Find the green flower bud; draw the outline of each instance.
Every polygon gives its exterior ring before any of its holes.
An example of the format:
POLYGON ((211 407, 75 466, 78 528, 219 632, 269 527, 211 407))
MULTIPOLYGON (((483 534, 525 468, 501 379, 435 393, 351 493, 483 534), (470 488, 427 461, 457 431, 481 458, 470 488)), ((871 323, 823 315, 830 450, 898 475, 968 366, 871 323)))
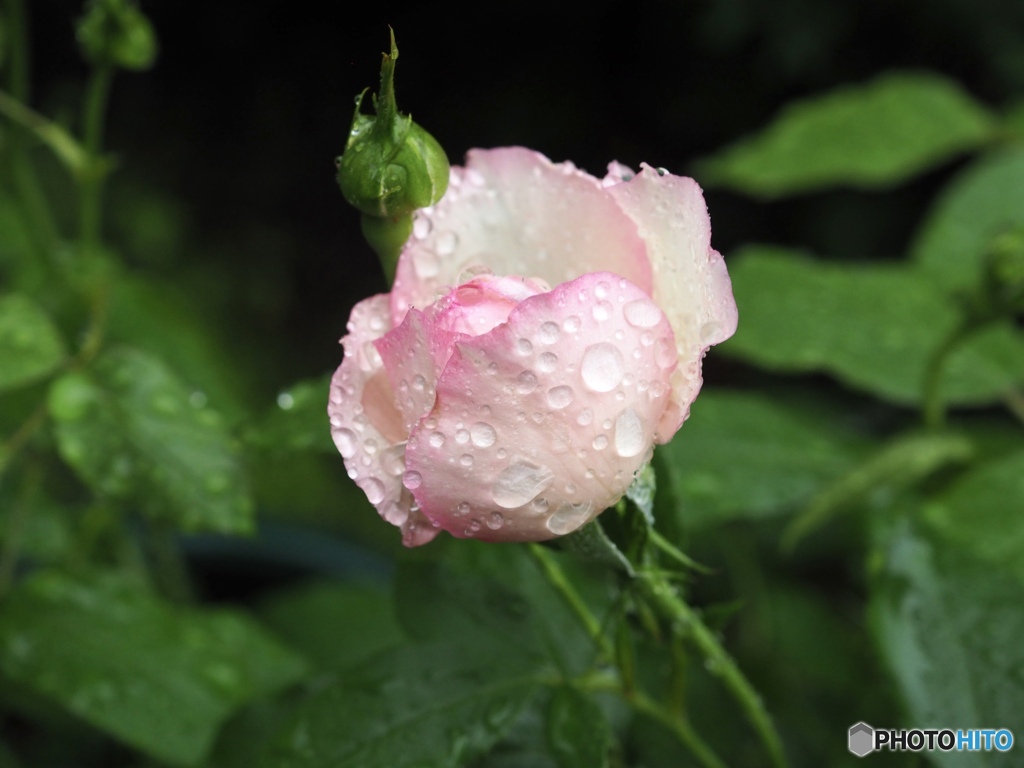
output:
POLYGON ((158 51, 156 34, 150 22, 135 5, 127 0, 91 0, 83 17, 79 20, 76 33, 84 58, 95 65, 106 64, 129 70, 145 70, 152 66, 158 51))
POLYGON ((409 117, 398 112, 394 94, 394 70, 398 52, 392 30, 391 37, 391 52, 383 56, 380 93, 372 98, 376 116, 362 114, 361 108, 365 92, 356 98, 356 108, 344 154, 338 161, 338 182, 347 201, 366 215, 377 217, 402 217, 411 214, 414 210, 432 205, 440 200, 446 191, 449 177, 449 163, 443 150, 436 140, 409 117))

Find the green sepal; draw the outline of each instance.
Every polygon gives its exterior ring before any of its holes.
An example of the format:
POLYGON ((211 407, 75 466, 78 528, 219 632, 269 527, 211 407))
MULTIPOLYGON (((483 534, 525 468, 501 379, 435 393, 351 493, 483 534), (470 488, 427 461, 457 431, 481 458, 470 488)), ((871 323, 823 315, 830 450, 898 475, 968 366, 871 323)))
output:
POLYGON ((361 229, 365 238, 378 256, 389 285, 394 281, 398 260, 402 247, 411 234, 413 225, 411 214, 395 216, 375 216, 364 213, 361 217, 361 229))
POLYGON ((339 158, 337 179, 342 192, 349 203, 365 214, 378 217, 397 217, 410 215, 414 210, 432 205, 440 200, 446 191, 449 177, 449 164, 444 151, 435 139, 408 116, 399 112, 394 95, 394 70, 398 52, 392 30, 390 54, 383 54, 380 93, 373 97, 375 117, 361 112, 365 91, 356 98, 356 107, 344 154, 339 158))

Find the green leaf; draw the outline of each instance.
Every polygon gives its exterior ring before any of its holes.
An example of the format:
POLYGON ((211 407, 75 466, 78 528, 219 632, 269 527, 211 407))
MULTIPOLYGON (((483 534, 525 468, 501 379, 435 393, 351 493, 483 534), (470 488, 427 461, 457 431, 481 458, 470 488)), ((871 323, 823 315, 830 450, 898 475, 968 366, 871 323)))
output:
MULTIPOLYGON (((508 657, 550 658, 567 674, 580 674, 590 665, 596 653, 592 641, 562 597, 532 559, 526 546, 488 544, 460 539, 446 547, 435 541, 429 553, 407 555, 399 564, 394 591, 399 621, 409 635, 422 640, 470 639, 484 646, 504 649, 508 657)), ((612 609, 612 599, 604 569, 596 576, 567 557, 551 553, 600 622, 612 609)))
POLYGON ((788 405, 759 394, 718 389, 703 392, 692 408, 692 415, 674 441, 658 449, 663 475, 680 504, 679 516, 688 526, 699 527, 737 518, 761 518, 786 512, 809 499, 818 489, 853 466, 862 444, 840 427, 838 417, 829 418, 804 407, 788 405))
POLYGON ((627 490, 626 497, 640 512, 644 517, 648 525, 653 527, 655 522, 654 515, 654 503, 656 492, 656 478, 654 468, 648 464, 640 469, 633 482, 627 490))
POLYGON ((270 450, 283 453, 299 450, 317 450, 337 455, 337 450, 330 436, 330 428, 325 416, 328 396, 330 375, 297 383, 285 389, 278 397, 276 404, 248 436, 251 441, 270 450))
MULTIPOLYGON (((977 559, 942 537, 931 541, 903 523, 888 538, 877 555, 882 565, 872 584, 871 616, 883 653, 907 703, 909 728, 1008 728, 1016 735, 1024 732, 1024 645, 1019 641, 1024 631, 1024 584, 1005 570, 977 559)), ((933 752, 930 758, 940 766, 1011 766, 1020 763, 1013 753, 992 752, 964 753, 933 752)))
POLYGON ((108 352, 98 359, 90 372, 73 372, 56 381, 50 390, 49 409, 55 421, 60 454, 97 493, 115 498, 137 501, 149 515, 172 520, 184 530, 241 533, 252 531, 252 507, 238 453, 217 412, 190 401, 190 390, 158 359, 140 351, 125 348, 108 352))
POLYGON ((161 761, 174 765, 194 765, 204 758, 221 723, 246 701, 275 692, 304 676, 303 663, 246 616, 232 611, 201 611, 172 608, 132 583, 109 575, 79 582, 57 572, 44 572, 21 584, 5 601, 0 617, 0 668, 6 676, 49 697, 94 726, 161 761))
POLYGON ((995 123, 992 115, 951 81, 934 73, 887 73, 866 84, 843 87, 787 106, 767 128, 702 162, 697 172, 703 182, 726 186, 768 199, 838 185, 866 188, 889 187, 960 154, 981 147, 993 138, 995 123))
POLYGON ((960 173, 945 190, 923 224, 912 248, 913 259, 947 291, 962 290, 979 283, 982 276, 982 261, 994 237, 1011 228, 1024 226, 1024 207, 1019 203, 1024 197, 1024 148, 1016 148, 984 156, 960 173))
POLYGON ((539 689, 536 671, 520 657, 507 654, 505 649, 459 642, 464 638, 450 638, 436 644, 405 647, 382 655, 345 678, 324 688, 301 707, 293 723, 282 733, 261 764, 262 768, 436 768, 463 765, 490 749, 509 730, 539 689))
POLYGON ((0 361, 0 391, 17 387, 37 380, 54 371, 65 360, 66 352, 60 333, 42 308, 29 298, 19 294, 0 295, 0 361))
POLYGON ((968 551, 980 560, 1016 574, 1024 586, 1024 517, 1021 513, 1024 502, 1024 450, 1018 450, 996 460, 982 464, 965 474, 925 507, 924 516, 928 523, 947 540, 968 551))
POLYGON ((263 602, 260 614, 267 624, 294 648, 303 652, 321 668, 340 671, 358 666, 377 652, 404 643, 408 638, 399 626, 390 592, 379 587, 321 582, 284 590, 263 602))
POLYGON ((975 451, 971 440, 960 435, 928 433, 903 435, 889 442, 863 462, 819 492, 803 512, 789 524, 783 539, 790 548, 802 537, 840 511, 881 493, 887 495, 912 487, 940 469, 952 463, 963 463, 973 459, 975 451))
POLYGON ((569 552, 583 560, 607 566, 623 572, 632 577, 636 574, 628 558, 608 536, 599 520, 595 519, 582 527, 554 541, 554 546, 564 551, 569 552))
MULTIPOLYGON (((921 402, 927 368, 931 357, 961 323, 957 308, 923 273, 901 265, 840 265, 821 262, 780 248, 750 247, 732 261, 730 269, 736 301, 743 311, 743 321, 734 337, 722 346, 722 351, 765 368, 787 372, 826 371, 848 385, 903 405, 921 402)), ((1024 379, 1024 337, 1007 326, 996 326, 976 333, 951 354, 941 388, 950 404, 981 405, 998 401, 1004 392, 1024 379)))
POLYGON ((591 697, 571 687, 561 686, 554 691, 548 706, 547 733, 550 749, 560 768, 605 768, 608 764, 608 753, 612 745, 612 735, 610 726, 602 710, 591 697))

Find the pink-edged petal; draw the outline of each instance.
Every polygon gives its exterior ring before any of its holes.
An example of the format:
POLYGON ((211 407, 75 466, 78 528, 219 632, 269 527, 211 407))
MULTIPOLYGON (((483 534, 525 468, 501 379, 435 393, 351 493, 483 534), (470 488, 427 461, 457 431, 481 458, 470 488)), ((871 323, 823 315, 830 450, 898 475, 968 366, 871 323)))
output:
POLYGON ((701 362, 706 349, 729 338, 737 327, 737 310, 724 260, 710 245, 710 220, 701 189, 692 179, 662 173, 644 164, 641 172, 627 182, 608 186, 607 191, 636 223, 647 248, 654 275, 653 299, 664 311, 673 329, 679 356, 679 371, 673 382, 673 402, 667 410, 660 434, 663 441, 667 441, 686 417, 702 383, 701 362))
POLYGON ((652 288, 650 266, 635 224, 603 190, 599 181, 568 163, 555 164, 535 151, 516 147, 491 150, 473 150, 468 154, 466 168, 452 167, 448 192, 437 205, 415 212, 413 233, 402 251, 391 296, 393 321, 396 326, 410 308, 432 305, 438 295, 460 282, 462 273, 481 266, 496 274, 538 277, 553 286, 593 271, 612 271, 649 292, 652 288))
POLYGON ((613 161, 608 164, 606 176, 601 181, 601 187, 607 187, 631 180, 637 173, 627 166, 616 161, 613 161))
POLYGON ((403 485, 407 429, 403 428, 401 416, 394 404, 394 395, 380 355, 373 343, 390 328, 388 295, 376 295, 357 304, 351 314, 346 335, 342 340, 345 359, 332 377, 328 409, 333 439, 343 458, 349 475, 363 491, 384 519, 402 529, 404 542, 408 547, 425 544, 435 537, 438 531, 419 511, 412 495, 403 485))
POLYGON ((427 517, 456 536, 494 541, 541 540, 572 532, 619 499, 633 479, 633 475, 650 457, 659 423, 667 403, 677 356, 671 325, 643 289, 612 273, 593 273, 556 287, 553 291, 525 299, 511 312, 507 323, 484 335, 459 341, 438 382, 435 407, 410 434, 406 455, 406 466, 423 480, 411 490, 427 517))

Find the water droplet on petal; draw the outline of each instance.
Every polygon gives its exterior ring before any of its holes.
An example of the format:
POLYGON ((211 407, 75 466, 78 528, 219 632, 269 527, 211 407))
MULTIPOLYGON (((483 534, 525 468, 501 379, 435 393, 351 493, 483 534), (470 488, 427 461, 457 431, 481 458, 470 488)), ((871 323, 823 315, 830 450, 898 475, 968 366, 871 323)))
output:
POLYGON ((499 530, 503 526, 505 521, 504 518, 500 512, 495 511, 490 514, 486 521, 486 526, 492 530, 499 530))
POLYGON ((575 315, 571 315, 564 320, 563 325, 564 330, 569 333, 575 333, 580 330, 581 324, 581 320, 579 316, 575 315))
POLYGON ((703 342, 710 343, 714 343, 720 337, 722 330, 720 325, 714 321, 709 321, 701 326, 700 331, 700 337, 703 342))
POLYGON ((423 239, 428 235, 432 229, 432 223, 430 219, 423 215, 416 215, 413 224, 413 236, 417 239, 423 239))
POLYGON ((586 386, 594 392, 608 392, 615 388, 621 380, 625 371, 625 362, 619 349, 607 341, 589 346, 585 352, 581 366, 581 375, 586 386))
POLYGON ((438 276, 440 269, 440 264, 436 254, 422 247, 417 247, 412 253, 412 260, 413 268, 417 276, 421 279, 428 279, 438 276))
POLYGON ((407 508, 396 502, 391 502, 387 507, 383 514, 385 520, 395 526, 402 526, 408 520, 409 512, 407 508))
POLYGON ((532 343, 527 339, 521 338, 516 341, 515 348, 517 353, 521 356, 526 356, 532 353, 533 347, 532 343))
POLYGON ((574 393, 570 386, 555 386, 547 391, 547 401, 550 407, 557 410, 567 407, 573 401, 574 393))
POLYGON ((554 474, 546 467, 527 461, 517 461, 501 472, 492 488, 492 498, 499 507, 510 509, 519 507, 531 501, 550 485, 554 479, 554 474))
POLYGON ((517 382, 516 389, 519 394, 526 395, 531 393, 537 388, 537 377, 530 371, 522 371, 517 378, 517 382))
POLYGON ((549 517, 545 524, 550 531, 557 535, 565 535, 579 528, 588 519, 592 504, 589 500, 584 502, 574 503, 567 503, 560 506, 556 512, 549 517))
POLYGON ((376 478, 372 477, 368 477, 358 483, 361 489, 363 490, 371 504, 378 504, 384 499, 385 493, 385 488, 382 482, 376 478))
POLYGON ((471 439, 474 445, 483 448, 489 447, 494 444, 496 437, 495 429, 489 424, 485 422, 477 422, 470 428, 471 439))
POLYGON ((607 447, 608 443, 609 443, 608 438, 604 435, 599 435, 593 439, 592 445, 595 450, 602 450, 607 447))
POLYGON ((655 359, 658 365, 663 368, 669 368, 676 363, 678 356, 675 346, 666 338, 661 338, 657 340, 655 348, 655 359))
POLYGON ((646 442, 642 420, 635 410, 627 409, 620 414, 615 421, 614 442, 616 452, 622 457, 626 458, 636 456, 644 450, 646 442))
POLYGON ((354 432, 346 428, 342 428, 334 431, 332 436, 337 447, 343 458, 351 458, 355 455, 357 447, 357 438, 354 432))
POLYGON ((551 373, 556 369, 558 361, 557 355, 551 352, 544 352, 537 358, 537 366, 540 371, 546 373, 551 373))
POLYGON ((412 490, 419 488, 422 483, 422 477, 419 472, 412 470, 405 473, 403 477, 403 484, 407 489, 412 490))
POLYGON ((468 430, 464 429, 460 429, 456 431, 455 439, 458 444, 463 445, 469 442, 470 438, 470 434, 468 430))
POLYGON ((436 240, 436 249, 439 256, 450 256, 455 250, 458 244, 458 237, 453 231, 443 231, 438 234, 436 240))
POLYGON ((560 330, 557 324, 549 321, 542 324, 539 329, 538 338, 542 343, 549 345, 556 343, 560 334, 560 330))
POLYGON ((435 431, 429 436, 428 441, 430 446, 434 448, 441 448, 444 444, 445 440, 445 436, 440 432, 435 431))
POLYGON ((662 312, 654 302, 645 298, 641 298, 627 303, 624 307, 624 314, 627 321, 630 325, 639 328, 650 328, 656 326, 660 321, 662 316, 662 312))
POLYGON ((584 408, 578 413, 576 420, 580 426, 587 426, 592 423, 594 414, 592 408, 584 408))
POLYGON ((469 468, 473 466, 474 460, 471 454, 463 454, 460 458, 460 464, 464 467, 469 468))
POLYGON ((595 320, 600 321, 604 321, 611 317, 613 312, 613 306, 607 301, 599 301, 592 309, 592 313, 595 320))
POLYGON ((381 465, 388 474, 395 477, 401 476, 405 471, 405 463, 404 459, 405 449, 405 443, 387 448, 381 455, 381 465))

